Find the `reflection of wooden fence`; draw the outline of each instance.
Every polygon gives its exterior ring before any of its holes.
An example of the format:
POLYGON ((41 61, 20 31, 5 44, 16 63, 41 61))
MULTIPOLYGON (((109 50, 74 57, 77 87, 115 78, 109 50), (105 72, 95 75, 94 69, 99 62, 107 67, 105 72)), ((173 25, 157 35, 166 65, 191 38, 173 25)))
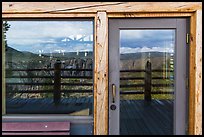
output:
POLYGON ((17 72, 22 71, 31 72, 36 71, 34 72, 45 71, 52 71, 54 75, 45 76, 39 75, 40 76, 35 75, 29 76, 28 75, 22 76, 8 76, 5 78, 27 78, 31 79, 34 78, 38 78, 47 79, 45 78, 53 79, 54 82, 52 83, 47 83, 43 82, 39 83, 28 82, 22 83, 24 82, 18 83, 15 82, 11 83, 6 83, 7 86, 23 85, 38 86, 54 86, 53 89, 54 90, 11 90, 10 92, 10 90, 7 92, 18 93, 53 93, 53 99, 55 104, 59 104, 59 103, 61 99, 61 93, 91 93, 94 91, 92 90, 63 90, 62 91, 61 86, 93 86, 93 83, 83 83, 85 82, 79 83, 80 82, 76 83, 77 82, 71 83, 64 83, 60 82, 63 81, 60 79, 68 79, 66 78, 75 79, 92 79, 92 76, 85 76, 75 75, 77 76, 69 75, 64 75, 61 73, 65 71, 72 72, 92 72, 92 69, 63 69, 61 68, 61 64, 60 62, 56 62, 54 65, 54 69, 49 69, 51 68, 45 69, 10 69, 9 71, 17 72))
POLYGON ((145 67, 145 80, 144 95, 144 99, 148 101, 151 101, 151 89, 152 81, 151 83, 152 79, 151 81, 152 78, 151 73, 152 75, 151 68, 151 64, 148 60, 145 67))
MULTIPOLYGON (((54 68, 55 69, 49 69, 51 68, 45 69, 10 69, 9 71, 17 72, 22 71, 30 72, 31 71, 54 71, 54 75, 46 76, 32 76, 8 76, 5 78, 43 78, 41 79, 52 78, 54 82, 55 83, 44 83, 46 82, 36 83, 31 82, 19 83, 14 82, 12 83, 6 83, 7 86, 22 85, 26 85, 37 86, 41 85, 42 86, 54 86, 53 90, 10 90, 6 92, 19 93, 53 93, 54 104, 58 104, 60 102, 61 98, 61 93, 91 93, 94 91, 92 90, 63 90, 62 91, 61 86, 92 86, 93 88, 93 83, 87 83, 82 82, 78 83, 74 82, 75 83, 63 83, 62 84, 61 79, 67 78, 82 79, 92 79, 92 76, 76 76, 64 75, 60 72, 67 71, 75 71, 79 72, 82 71, 86 72, 87 71, 91 72, 94 70, 90 69, 62 69, 61 67, 61 63, 55 63, 54 68)), ((145 100, 151 100, 151 94, 173 94, 173 92, 166 92, 156 91, 152 92, 151 89, 153 87, 171 87, 175 85, 171 84, 152 84, 152 80, 157 79, 159 80, 170 79, 170 77, 152 77, 152 73, 155 72, 164 72, 164 70, 153 70, 151 68, 151 63, 147 62, 145 69, 146 70, 122 70, 119 72, 124 73, 145 73, 144 77, 121 77, 120 79, 121 81, 126 80, 144 80, 144 84, 122 84, 121 83, 120 88, 129 88, 134 87, 132 88, 141 87, 145 90, 143 91, 136 91, 124 92, 120 92, 120 94, 144 94, 145 98, 145 100)), ((165 70, 167 72, 174 72, 171 70, 165 70)))
POLYGON ((152 84, 152 80, 166 80, 173 79, 170 77, 164 77, 156 76, 158 77, 153 77, 152 74, 156 72, 159 73, 175 72, 172 70, 155 70, 157 69, 152 70, 151 66, 151 62, 147 61, 145 68, 145 70, 122 70, 119 72, 124 73, 144 73, 144 77, 121 77, 120 80, 143 80, 144 82, 144 84, 131 84, 125 85, 121 84, 120 87, 121 88, 141 87, 144 88, 144 91, 136 91, 120 92, 120 94, 144 94, 144 99, 147 101, 151 101, 151 95, 154 94, 174 94, 174 92, 170 91, 164 92, 166 91, 153 91, 152 93, 152 87, 162 87, 166 88, 169 87, 173 87, 174 85, 173 83, 163 84, 152 84))

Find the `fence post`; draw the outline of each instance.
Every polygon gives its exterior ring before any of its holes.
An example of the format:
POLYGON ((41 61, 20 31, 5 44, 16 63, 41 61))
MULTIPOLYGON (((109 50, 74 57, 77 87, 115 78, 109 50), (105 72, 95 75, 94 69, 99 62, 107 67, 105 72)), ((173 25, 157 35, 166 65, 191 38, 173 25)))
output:
POLYGON ((60 103, 61 97, 61 90, 60 92, 61 88, 61 64, 60 60, 57 60, 55 64, 54 65, 54 97, 53 95, 54 104, 57 105, 60 103))
POLYGON ((145 68, 145 82, 144 97, 145 101, 151 101, 151 83, 152 79, 151 74, 152 73, 151 66, 151 62, 149 61, 147 61, 145 68))

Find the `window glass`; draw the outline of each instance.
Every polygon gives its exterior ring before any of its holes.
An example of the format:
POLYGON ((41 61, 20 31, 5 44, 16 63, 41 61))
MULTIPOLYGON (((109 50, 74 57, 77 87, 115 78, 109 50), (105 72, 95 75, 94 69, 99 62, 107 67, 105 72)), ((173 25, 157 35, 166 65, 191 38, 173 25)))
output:
POLYGON ((174 69, 175 40, 176 34, 175 29, 136 29, 132 30, 120 30, 120 128, 120 134, 133 135, 169 135, 173 134, 174 110, 174 69))
POLYGON ((22 21, 18 20, 19 21, 3 21, 5 49, 6 89, 6 114, 56 114, 79 115, 93 115, 93 21, 89 20, 82 20, 78 21, 70 20, 59 20, 53 21, 43 20, 41 21, 27 20, 22 21))

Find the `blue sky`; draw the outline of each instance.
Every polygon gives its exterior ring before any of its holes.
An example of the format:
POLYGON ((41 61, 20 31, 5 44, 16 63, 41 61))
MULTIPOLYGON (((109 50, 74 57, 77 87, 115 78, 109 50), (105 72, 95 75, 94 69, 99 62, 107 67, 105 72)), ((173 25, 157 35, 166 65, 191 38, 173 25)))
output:
POLYGON ((38 50, 48 53, 62 50, 66 52, 83 51, 92 51, 93 49, 93 42, 90 42, 86 44, 82 44, 78 43, 73 45, 74 44, 67 44, 68 39, 66 38, 68 37, 72 39, 78 39, 82 37, 82 36, 86 36, 83 41, 93 41, 93 22, 91 21, 8 21, 8 22, 11 26, 9 30, 6 35, 7 37, 7 41, 9 46, 14 48, 20 51, 27 51, 37 53, 40 51, 38 50))
MULTIPOLYGON (((35 53, 39 53, 39 52, 43 53, 60 52, 68 52, 93 51, 93 21, 7 21, 11 26, 9 30, 6 35, 7 37, 7 41, 9 46, 14 48, 20 51, 27 51, 35 53), (70 42, 71 39, 79 39, 83 36, 86 43, 74 43, 74 41, 70 42)), ((120 30, 120 52, 123 53, 148 52, 152 51, 163 52, 174 52, 175 40, 175 30, 166 29, 166 30, 162 29, 156 30, 142 29, 144 30, 120 30)))
POLYGON ((168 52, 172 53, 174 52, 175 40, 175 30, 173 29, 140 29, 138 30, 120 30, 120 52, 122 53, 126 53, 145 52, 149 52, 153 51, 162 52, 168 52))

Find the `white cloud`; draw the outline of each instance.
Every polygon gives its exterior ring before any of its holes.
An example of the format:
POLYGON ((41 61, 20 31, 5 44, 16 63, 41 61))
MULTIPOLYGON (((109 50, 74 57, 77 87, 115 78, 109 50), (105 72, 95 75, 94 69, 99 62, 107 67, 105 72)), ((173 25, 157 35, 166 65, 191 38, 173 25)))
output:
POLYGON ((20 39, 9 39, 8 37, 7 41, 8 45, 12 46, 13 45, 23 45, 27 46, 35 44, 37 44, 45 42, 44 40, 38 39, 22 39, 24 38, 20 39))
POLYGON ((143 38, 144 36, 145 34, 146 36, 146 32, 142 30, 120 30, 120 34, 121 38, 128 39, 132 39, 134 37, 136 39, 143 38))
MULTIPOLYGON (((66 38, 69 37, 73 39, 75 37, 78 39, 83 36, 86 35, 84 39, 86 41, 90 40, 93 41, 93 21, 70 21, 72 22, 66 21, 7 21, 11 26, 9 30, 6 35, 7 35, 7 41, 9 45, 19 50, 24 50, 33 52, 37 52, 43 48, 44 52, 53 52, 56 50, 60 51, 64 50, 65 52, 88 51, 93 51, 93 44, 86 44, 82 45, 82 44, 62 47, 57 44, 54 38, 58 38, 62 37, 66 38)), ((157 39, 164 41, 168 38, 173 38, 175 34, 174 35, 175 30, 149 30, 140 29, 136 30, 121 30, 120 32, 121 38, 125 40, 136 39, 136 43, 138 39, 148 38, 148 40, 157 39)), ((168 43, 165 47, 157 46, 149 47, 147 44, 147 46, 131 48, 132 47, 121 47, 120 50, 121 53, 126 53, 147 52, 151 52, 155 51, 160 52, 170 52, 170 53, 174 52, 174 44, 171 43, 170 46, 168 43)), ((63 38, 62 42, 66 40, 63 38)))
POLYGON ((62 40, 59 44, 60 41, 56 41, 56 38, 65 38, 69 37, 72 39, 76 38, 78 39, 82 37, 82 36, 86 36, 83 41, 89 41, 89 40, 93 41, 93 25, 92 21, 8 21, 8 22, 11 26, 7 33, 6 33, 8 45, 18 50, 23 51, 28 51, 38 53, 38 51, 44 49, 45 52, 53 52, 56 50, 61 51, 65 51, 76 52, 77 50, 82 51, 82 50, 93 51, 93 45, 89 46, 88 44, 82 45, 65 46, 67 45, 65 44, 62 48, 62 44, 66 39, 62 40), (58 45, 60 44, 61 46, 58 45))
POLYGON ((52 38, 68 37, 70 36, 80 38, 78 37, 86 35, 89 36, 89 35, 93 36, 93 24, 91 24, 91 21, 8 21, 8 22, 11 26, 9 30, 7 31, 6 35, 8 43, 9 44, 14 45, 12 44, 19 45, 27 45, 47 42, 47 40, 50 42, 54 42, 52 38))
POLYGON ((89 35, 93 34, 93 25, 89 22, 91 21, 8 21, 8 22, 11 26, 8 32, 7 33, 7 37, 10 38, 34 38, 51 37, 55 37, 53 38, 60 37, 67 37, 71 35, 89 35))
POLYGON ((134 53, 139 52, 140 48, 136 48, 126 47, 121 47, 120 49, 120 53, 124 54, 125 53, 134 53))
POLYGON ((153 48, 145 47, 145 46, 141 48, 137 47, 138 48, 125 47, 121 47, 120 49, 120 53, 123 54, 131 53, 144 52, 165 52, 174 53, 174 49, 169 46, 170 47, 151 47, 153 48))
POLYGON ((83 45, 75 46, 73 47, 73 51, 71 52, 73 52, 80 51, 78 52, 83 51, 93 51, 93 45, 91 44, 85 44, 87 45, 83 45))
MULTIPOLYGON (((71 52, 75 52, 79 51, 77 52, 88 51, 93 51, 93 44, 78 45, 68 46, 70 47, 66 46, 62 47, 57 45, 58 44, 51 45, 53 44, 48 44, 50 45, 47 45, 44 47, 43 48, 44 53, 56 53, 71 52)), ((39 53, 37 52, 42 49, 42 46, 39 45, 37 46, 32 47, 32 50, 30 49, 31 52, 39 53)))
POLYGON ((162 40, 161 39, 165 40, 166 39, 170 39, 174 37, 175 35, 175 31, 173 28, 172 30, 168 29, 169 30, 165 29, 134 29, 132 30, 120 30, 120 39, 128 40, 133 39, 158 39, 162 40))

